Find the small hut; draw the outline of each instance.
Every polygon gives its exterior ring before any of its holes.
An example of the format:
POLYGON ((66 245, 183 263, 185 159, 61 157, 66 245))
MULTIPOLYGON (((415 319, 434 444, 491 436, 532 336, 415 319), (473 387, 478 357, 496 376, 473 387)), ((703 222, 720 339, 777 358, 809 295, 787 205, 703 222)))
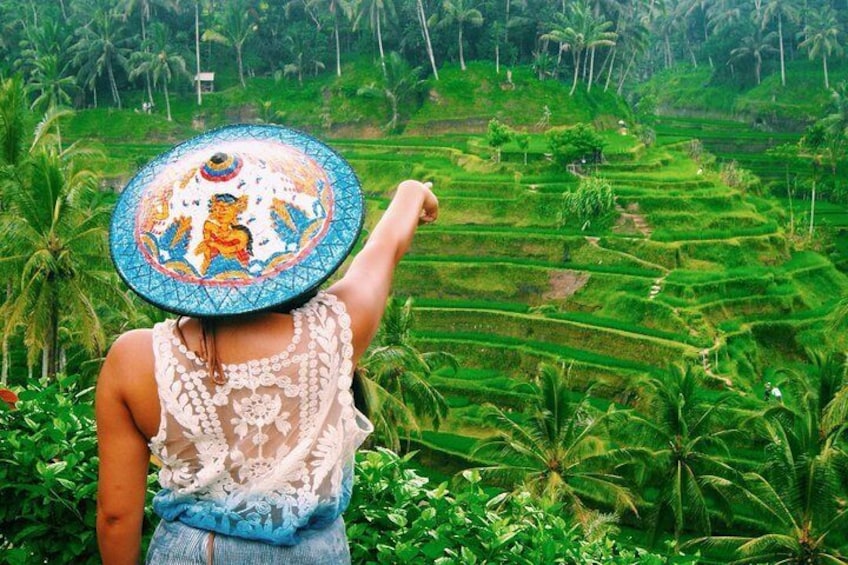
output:
POLYGON ((194 80, 200 82, 200 87, 202 92, 207 93, 214 91, 214 86, 215 72, 201 72, 196 74, 194 80))

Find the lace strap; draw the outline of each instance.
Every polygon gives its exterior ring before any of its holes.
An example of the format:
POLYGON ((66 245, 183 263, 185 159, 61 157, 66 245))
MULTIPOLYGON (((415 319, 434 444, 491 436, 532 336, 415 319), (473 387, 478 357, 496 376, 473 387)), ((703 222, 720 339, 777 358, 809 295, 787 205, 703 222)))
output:
POLYGON ((342 357, 342 363, 339 369, 339 374, 338 385, 341 390, 349 390, 352 384, 353 362, 353 336, 351 326, 351 320, 344 303, 336 295, 322 291, 316 297, 319 301, 327 306, 336 318, 338 325, 338 332, 342 357))

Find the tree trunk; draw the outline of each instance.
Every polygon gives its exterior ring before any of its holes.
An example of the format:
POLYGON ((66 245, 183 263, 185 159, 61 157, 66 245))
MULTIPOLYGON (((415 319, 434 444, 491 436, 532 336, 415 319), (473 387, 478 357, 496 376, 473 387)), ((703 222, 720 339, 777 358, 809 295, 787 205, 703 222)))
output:
POLYGON ((787 165, 786 172, 787 194, 788 195, 790 218, 790 235, 793 236, 795 235, 794 206, 793 208, 793 193, 790 182, 789 175, 789 170, 787 165))
POLYGON ((391 107, 392 113, 392 117, 389 130, 392 132, 396 129, 399 117, 398 112, 398 102, 397 98, 391 91, 387 90, 386 95, 389 100, 391 107))
POLYGON ((55 302, 55 297, 50 297, 53 302, 50 307, 50 317, 48 331, 45 348, 44 348, 46 376, 51 379, 55 378, 58 371, 58 318, 59 314, 57 306, 55 302))
POLYGON ((116 104, 119 110, 122 108, 120 95, 117 86, 114 76, 113 70, 110 59, 107 59, 107 75, 109 80, 111 92, 112 92, 113 100, 116 104))
POLYGON ((505 18, 504 33, 504 41, 505 45, 508 45, 508 29, 510 17, 510 6, 511 2, 510 0, 506 0, 505 18))
POLYGON ((671 67, 673 63, 673 59, 671 51, 669 36, 667 34, 664 36, 665 50, 665 61, 667 69, 671 67))
POLYGON ((613 46, 612 51, 610 63, 608 70, 606 81, 605 80, 604 92, 607 92, 609 86, 611 81, 611 77, 615 62, 615 59, 617 54, 617 50, 615 46, 613 46))
POLYGON ((636 53, 634 52, 620 79, 617 88, 617 93, 620 97, 623 91, 623 87, 626 81, 626 78, 630 71, 635 61, 636 53))
POLYGON ((594 46, 591 51, 590 59, 589 72, 589 76, 587 86, 587 92, 590 92, 594 78, 594 68, 595 50, 594 46))
POLYGON ((755 58, 755 73, 756 77, 757 85, 761 85, 761 66, 762 62, 760 57, 758 56, 756 57, 755 58))
POLYGON ((235 45, 236 50, 239 75, 240 82, 243 88, 246 88, 246 83, 244 77, 243 67, 242 50, 242 46, 240 43, 235 45))
POLYGON ((91 88, 93 96, 93 101, 95 110, 98 106, 98 102, 96 84, 93 83, 91 88))
POLYGON ((459 45, 459 53, 461 68, 462 72, 466 70, 466 67, 464 59, 463 46, 463 27, 460 22, 459 29, 458 37, 459 45))
POLYGON ((809 231, 809 236, 812 240, 814 229, 814 216, 815 212, 816 190, 816 181, 814 177, 812 185, 811 200, 810 214, 809 231))
POLYGON ((202 105, 202 95, 200 77, 201 70, 200 55, 199 12, 199 0, 195 0, 195 43, 196 65, 196 77, 195 77, 197 101, 198 106, 202 105))
MULTIPOLYGON (((144 45, 144 50, 146 54, 148 52, 147 39, 144 10, 140 8, 139 10, 140 16, 140 21, 142 36, 142 45, 144 45)), ((153 93, 151 84, 150 73, 146 69, 145 74, 145 85, 149 103, 153 105, 153 93)))
POLYGON ((432 45, 429 34, 429 30, 423 5, 422 0, 418 0, 418 14, 422 28, 428 55, 435 79, 438 81, 439 79, 437 68, 435 62, 432 45))
POLYGON ((579 72, 580 62, 580 55, 579 51, 574 51, 573 54, 574 70, 572 87, 568 95, 572 97, 576 89, 579 72))
POLYGON ((167 121, 172 121, 171 109, 168 88, 168 81, 163 79, 163 90, 165 98, 166 104, 166 111, 167 121))
POLYGON ((384 52, 382 40, 381 25, 380 21, 381 19, 379 10, 377 13, 377 23, 376 21, 377 28, 378 48, 379 50, 381 66, 384 78, 387 78, 387 71, 386 69, 384 52))
POLYGON ((337 76, 340 77, 342 76, 341 70, 340 59, 340 52, 339 29, 337 17, 334 14, 334 26, 335 48, 336 52, 337 72, 337 76))
POLYGON ((829 90, 829 82, 827 62, 827 57, 826 50, 822 52, 824 74, 825 88, 829 90))
POLYGON ((500 65, 499 48, 499 44, 500 43, 496 42, 495 47, 495 54, 496 70, 496 74, 500 74, 500 65))
POLYGON ((782 16, 778 13, 778 25, 779 47, 780 56, 781 74, 781 83, 785 88, 786 84, 785 63, 784 46, 782 28, 782 16))
MULTIPOLYGON (((8 377, 10 366, 10 358, 8 338, 5 331, 2 342, 2 374, 0 374, 0 384, 6 386, 8 382, 8 377)), ((8 300, 12 293, 13 289, 11 280, 8 280, 6 287, 6 299, 8 300)))

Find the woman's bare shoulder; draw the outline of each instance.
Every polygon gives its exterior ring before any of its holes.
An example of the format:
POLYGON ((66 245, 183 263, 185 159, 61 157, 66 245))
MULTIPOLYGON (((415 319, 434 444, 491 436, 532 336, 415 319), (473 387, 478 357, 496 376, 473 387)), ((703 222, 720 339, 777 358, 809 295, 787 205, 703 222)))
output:
POLYGON ((148 328, 138 329, 130 330, 120 335, 111 346, 109 351, 109 355, 130 355, 134 356, 146 353, 152 354, 152 344, 153 334, 152 330, 148 328))
POLYGON ((135 377, 152 373, 154 364, 153 351, 153 333, 151 329, 134 329, 120 335, 111 346, 106 357, 101 373, 101 379, 106 378, 119 381, 134 380, 135 377))

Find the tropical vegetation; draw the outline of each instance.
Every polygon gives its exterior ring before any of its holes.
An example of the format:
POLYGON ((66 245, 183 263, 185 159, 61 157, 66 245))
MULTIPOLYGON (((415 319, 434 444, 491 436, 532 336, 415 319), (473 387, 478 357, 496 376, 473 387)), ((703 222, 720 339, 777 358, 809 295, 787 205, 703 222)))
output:
MULTIPOLYGON (((116 192, 151 157, 199 131, 234 122, 282 122, 317 134, 351 162, 366 191, 366 236, 400 178, 432 180, 442 205, 439 223, 421 229, 397 271, 382 327, 357 369, 355 398, 376 426, 368 451, 360 455, 357 487, 347 518, 355 563, 844 563, 848 558, 848 365, 848 182, 848 66, 843 53, 848 8, 826 2, 757 1, 545 2, 538 0, 325 0, 193 2, 74 0, 46 3, 0 0, 4 34, 0 38, 0 328, 3 332, 0 396, 0 563, 94 562, 95 446, 91 391, 105 349, 124 329, 151 325, 165 315, 131 297, 108 263, 107 220, 116 192)), ((146 537, 157 520, 149 510, 146 537)))

